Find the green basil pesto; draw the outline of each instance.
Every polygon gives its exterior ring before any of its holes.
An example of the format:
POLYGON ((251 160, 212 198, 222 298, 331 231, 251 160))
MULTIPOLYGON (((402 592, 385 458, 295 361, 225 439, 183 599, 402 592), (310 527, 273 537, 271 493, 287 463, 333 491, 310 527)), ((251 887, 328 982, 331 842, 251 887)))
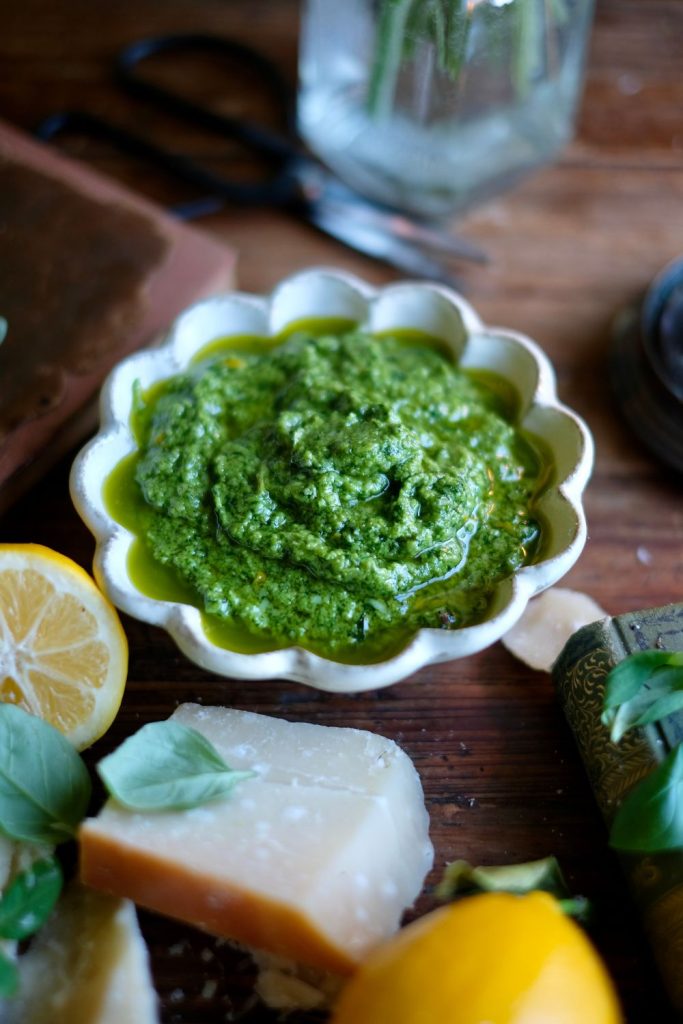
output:
POLYGON ((508 420, 500 393, 473 375, 460 371, 443 351, 423 340, 372 336, 353 329, 333 336, 299 332, 276 347, 221 353, 140 396, 134 424, 140 447, 134 466, 138 532, 154 560, 168 569, 213 621, 221 620, 274 646, 296 643, 335 657, 354 659, 354 650, 381 655, 421 627, 458 628, 483 616, 495 584, 531 558, 540 537, 532 506, 546 468, 536 448, 508 420))

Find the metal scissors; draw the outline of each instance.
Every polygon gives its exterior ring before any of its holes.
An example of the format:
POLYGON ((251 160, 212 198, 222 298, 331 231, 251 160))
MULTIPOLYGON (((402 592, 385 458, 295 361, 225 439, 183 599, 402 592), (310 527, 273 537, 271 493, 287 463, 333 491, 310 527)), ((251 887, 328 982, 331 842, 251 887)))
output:
POLYGON ((278 68, 259 52, 235 40, 206 34, 180 34, 141 39, 126 47, 117 57, 115 70, 117 82, 133 97, 152 104, 163 111, 237 143, 268 164, 268 176, 247 181, 217 173, 184 154, 173 152, 131 131, 79 110, 62 111, 49 116, 35 131, 45 141, 66 130, 105 139, 122 151, 141 157, 202 191, 200 198, 171 208, 176 216, 188 219, 215 212, 231 203, 243 205, 273 205, 287 209, 356 250, 382 260, 403 271, 452 284, 451 259, 486 262, 486 255, 474 244, 397 211, 368 201, 347 187, 303 149, 296 138, 293 93, 278 68), (166 54, 211 55, 248 70, 251 77, 256 75, 280 122, 279 132, 255 121, 219 114, 143 75, 141 68, 149 59, 166 54))

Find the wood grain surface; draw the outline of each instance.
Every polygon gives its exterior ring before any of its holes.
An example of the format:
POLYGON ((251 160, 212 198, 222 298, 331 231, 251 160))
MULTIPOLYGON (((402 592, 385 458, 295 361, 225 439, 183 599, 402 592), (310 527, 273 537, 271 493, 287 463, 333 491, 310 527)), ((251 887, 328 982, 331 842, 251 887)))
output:
MULTIPOLYGON (((486 321, 525 331, 538 340, 556 366, 560 397, 586 418, 595 436, 598 460, 586 500, 590 542, 565 584, 588 592, 611 614, 682 600, 683 593, 683 508, 681 483, 654 461, 633 438, 611 403, 607 374, 611 324, 621 308, 636 301, 656 271, 683 248, 683 8, 682 0, 598 0, 577 139, 554 166, 540 171, 511 193, 478 209, 457 224, 458 231, 485 247, 492 259, 486 267, 462 267, 462 289, 486 321)), ((424 783, 437 853, 433 882, 447 861, 463 856, 475 863, 500 863, 557 854, 573 889, 590 897, 596 906, 592 935, 616 980, 629 1022, 643 1024, 670 1019, 634 910, 547 675, 524 669, 500 644, 465 660, 424 670, 391 689, 350 697, 327 695, 287 682, 237 682, 212 676, 185 660, 164 633, 125 618, 131 649, 130 679, 120 717, 90 756, 97 759, 141 723, 168 715, 179 701, 196 700, 283 715, 288 718, 377 730, 397 740, 413 758, 424 783)), ((297 6, 292 0, 122 0, 107 4, 83 0, 4 0, 0 38, 0 115, 28 129, 57 107, 76 105, 122 121, 218 164, 230 146, 132 104, 111 86, 111 59, 120 46, 146 33, 187 30, 219 32, 257 44, 295 81, 297 6)), ((167 1022, 269 1021, 269 1013, 252 1002, 249 962, 199 933, 150 914, 141 915, 167 1022)), ((238 282, 246 290, 264 291, 292 270, 317 263, 336 264, 381 284, 398 276, 280 212, 234 208, 205 221, 205 227, 238 248, 238 282)), ((0 541, 34 541, 51 545, 89 567, 94 542, 71 507, 67 486, 69 456, 0 521, 0 541)), ((69 140, 68 150, 162 203, 185 197, 182 190, 97 143, 69 140)), ((209 71, 199 90, 220 108, 246 113, 249 90, 228 90, 209 71)), ((428 889, 416 911, 434 905, 428 889)))

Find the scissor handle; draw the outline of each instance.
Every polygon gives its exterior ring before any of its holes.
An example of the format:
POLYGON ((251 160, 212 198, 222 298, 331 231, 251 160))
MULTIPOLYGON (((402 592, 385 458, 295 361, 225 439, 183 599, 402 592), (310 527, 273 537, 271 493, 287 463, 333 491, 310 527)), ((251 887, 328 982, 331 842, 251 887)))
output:
POLYGON ((285 78, 270 60, 248 46, 235 40, 218 36, 202 34, 179 34, 151 37, 136 41, 128 46, 120 53, 116 62, 116 72, 119 81, 131 94, 154 103, 172 115, 179 116, 209 130, 226 135, 272 158, 288 159, 300 155, 296 146, 287 136, 293 137, 295 119, 292 92, 285 78), (166 53, 182 53, 205 52, 231 58, 250 70, 256 70, 268 88, 282 119, 284 135, 279 135, 253 122, 216 113, 179 94, 146 79, 139 74, 140 65, 149 58, 166 53))
POLYGON ((248 205, 287 204, 297 193, 298 187, 285 165, 272 177, 263 182, 235 182, 218 175, 187 157, 171 152, 124 128, 79 110, 58 111, 44 120, 33 133, 45 142, 64 132, 75 132, 104 140, 120 151, 142 159, 175 177, 208 191, 209 195, 171 208, 171 212, 182 219, 189 219, 218 211, 228 202, 237 202, 248 205))

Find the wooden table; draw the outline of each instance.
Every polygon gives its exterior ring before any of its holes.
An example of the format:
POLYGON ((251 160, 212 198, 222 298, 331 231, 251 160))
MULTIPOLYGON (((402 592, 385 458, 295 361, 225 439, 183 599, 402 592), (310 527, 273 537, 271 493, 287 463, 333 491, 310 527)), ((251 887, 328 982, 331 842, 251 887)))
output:
MULTIPOLYGON (((463 289, 486 321, 508 325, 537 338, 557 367, 560 397, 586 418, 596 438, 597 463, 586 501, 590 540, 565 584, 587 592, 612 614, 681 599, 683 575, 683 505, 680 484, 636 443, 611 403, 605 372, 611 321, 622 307, 636 299, 656 271, 680 251, 683 220, 683 4, 678 0, 599 0, 578 138, 556 165, 462 220, 457 229, 491 253, 490 266, 463 268, 463 289)), ((126 618, 131 650, 130 679, 120 717, 92 754, 99 757, 144 721, 167 716, 179 701, 200 700, 304 720, 379 730, 404 745, 424 780, 437 856, 433 882, 446 861, 463 856, 474 863, 512 862, 556 853, 574 890, 588 895, 597 906, 593 936, 617 981, 630 1022, 666 1021, 668 1013, 636 918, 548 676, 525 669, 500 644, 462 661, 427 669, 391 689, 352 697, 331 696, 285 682, 244 683, 213 677, 186 661, 163 632, 126 618)), ((0 48, 0 115, 28 129, 54 107, 80 105, 116 119, 132 116, 128 102, 111 90, 110 58, 122 44, 148 33, 185 30, 217 31, 257 43, 294 78, 297 24, 294 0, 138 0, 104 5, 85 0, 5 0, 0 48)), ((166 1021, 203 1022, 238 1019, 226 1013, 250 1005, 248 963, 191 929, 142 914, 166 1021)), ((239 250, 239 285, 248 290, 265 291, 284 274, 315 263, 337 264, 381 284, 397 276, 285 215, 271 211, 231 210, 205 223, 239 250)), ((90 565, 94 543, 69 503, 67 458, 7 514, 0 524, 0 541, 40 541, 90 565)), ((143 169, 92 144, 71 147, 107 172, 166 202, 178 194, 143 169)), ((186 132, 175 140, 198 154, 215 155, 216 141, 186 132)), ((170 127, 142 113, 137 126, 167 134, 170 127)), ((266 1022, 269 1013, 255 1005, 241 1020, 266 1022)), ((426 894, 417 910, 433 905, 426 894)))

